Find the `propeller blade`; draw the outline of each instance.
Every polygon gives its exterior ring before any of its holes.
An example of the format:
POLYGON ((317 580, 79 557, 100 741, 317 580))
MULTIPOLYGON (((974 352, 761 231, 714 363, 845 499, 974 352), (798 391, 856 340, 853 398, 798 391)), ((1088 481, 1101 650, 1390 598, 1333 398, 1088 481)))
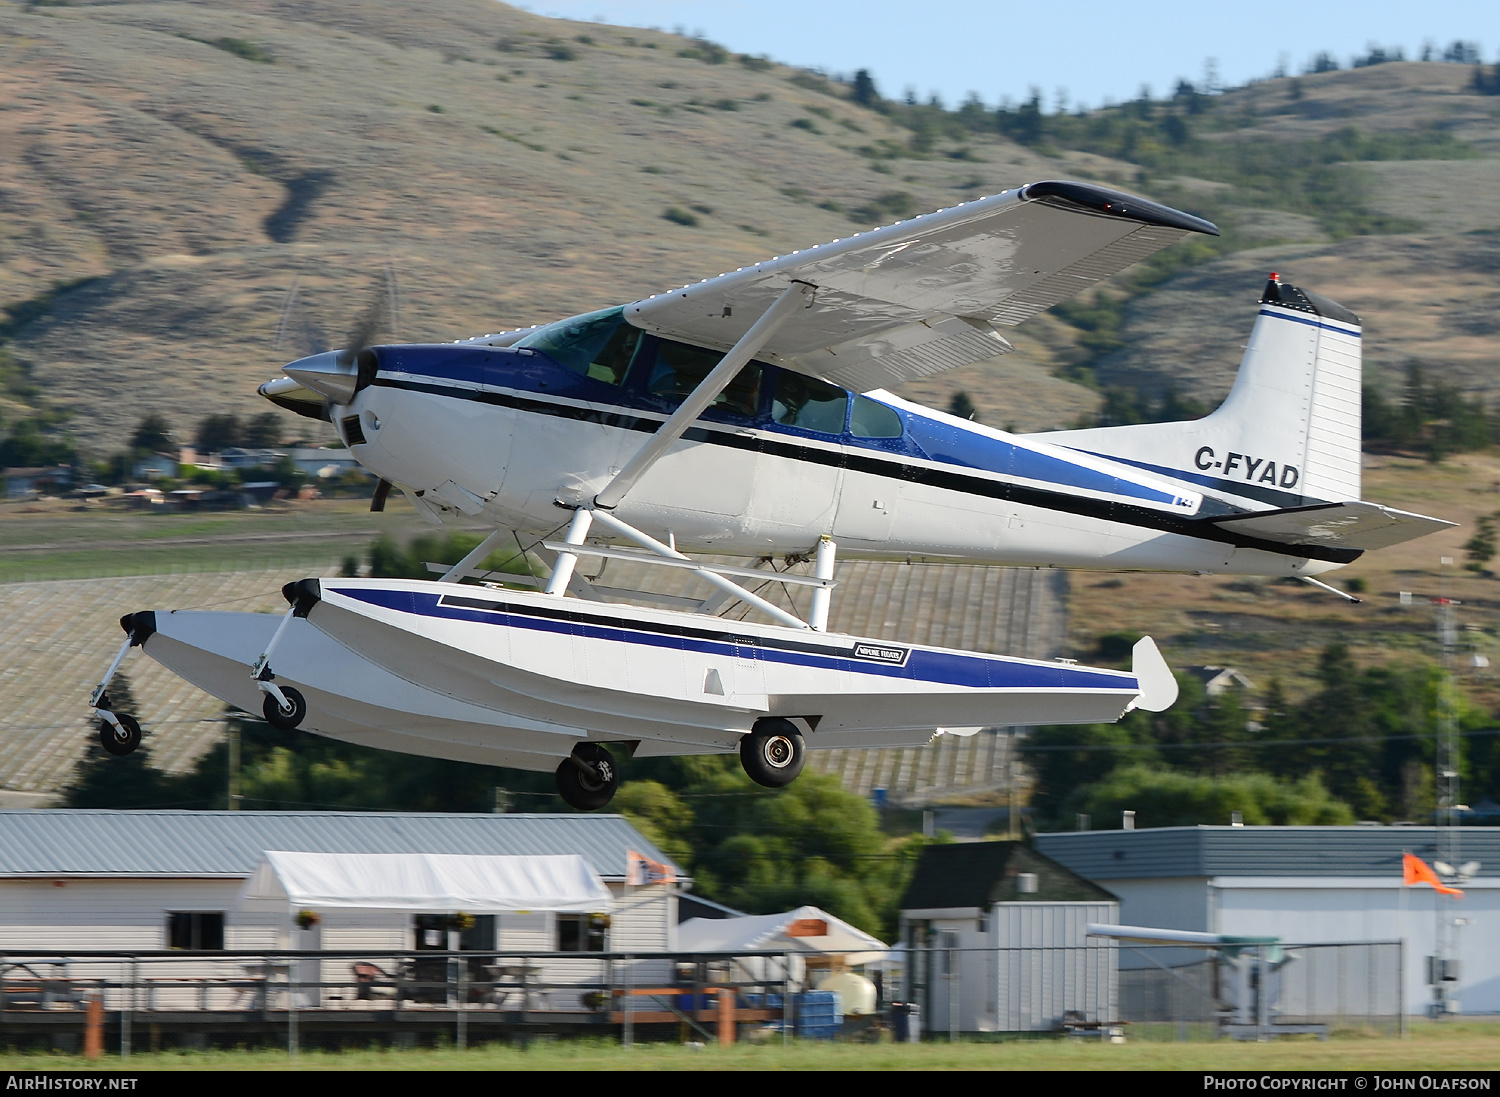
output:
POLYGON ((387 498, 393 486, 391 482, 382 478, 377 484, 371 500, 370 511, 379 513, 384 511, 387 498))
POLYGON ((290 327, 294 310, 297 304, 300 281, 300 276, 294 276, 286 295, 281 312, 276 336, 272 346, 274 350, 280 351, 285 344, 290 327))
POLYGON ((393 264, 388 259, 384 267, 383 284, 378 280, 370 300, 359 317, 340 354, 339 362, 346 366, 357 359, 361 351, 371 344, 384 319, 388 328, 394 338, 397 329, 399 312, 399 289, 393 264))
POLYGON ((289 347, 300 357, 310 356, 327 350, 329 341, 323 327, 309 314, 299 275, 293 278, 284 300, 272 349, 284 353, 289 347))
POLYGON ((377 292, 360 315, 343 348, 339 353, 339 364, 346 367, 354 362, 362 350, 369 346, 380 326, 380 322, 386 307, 387 296, 383 287, 377 287, 377 292))

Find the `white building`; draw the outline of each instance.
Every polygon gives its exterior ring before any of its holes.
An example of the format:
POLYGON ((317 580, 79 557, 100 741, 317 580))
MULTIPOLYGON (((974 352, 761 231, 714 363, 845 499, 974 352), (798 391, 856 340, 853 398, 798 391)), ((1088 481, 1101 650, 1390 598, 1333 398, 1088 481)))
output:
POLYGON ((347 449, 337 449, 322 447, 294 447, 287 452, 293 463, 305 474, 322 479, 332 479, 350 471, 360 472, 369 475, 347 449))
POLYGON ((1456 995, 1465 1013, 1500 1013, 1500 835, 1500 828, 1461 827, 1459 863, 1479 861, 1478 876, 1463 885, 1463 901, 1447 900, 1428 886, 1403 887, 1402 858, 1408 851, 1430 863, 1445 856, 1441 828, 1408 826, 1280 827, 1196 826, 1041 834, 1035 838, 1036 849, 1119 896, 1123 924, 1247 936, 1274 936, 1289 944, 1404 941, 1403 999, 1407 1013, 1423 1013, 1432 1000, 1425 958, 1435 953, 1439 917, 1459 919, 1459 976, 1456 995))
POLYGON ((677 893, 687 883, 679 868, 620 815, 447 814, 54 810, 0 810, 0 950, 48 950, 63 954, 82 950, 243 949, 406 950, 431 946, 423 935, 452 911, 330 910, 321 913, 317 945, 299 937, 292 912, 273 914, 242 907, 239 896, 268 851, 338 854, 580 855, 613 896, 605 930, 586 915, 541 910, 480 916, 458 948, 482 951, 665 951, 675 947, 677 893), (667 879, 636 886, 626 883, 632 853, 665 867, 667 879))

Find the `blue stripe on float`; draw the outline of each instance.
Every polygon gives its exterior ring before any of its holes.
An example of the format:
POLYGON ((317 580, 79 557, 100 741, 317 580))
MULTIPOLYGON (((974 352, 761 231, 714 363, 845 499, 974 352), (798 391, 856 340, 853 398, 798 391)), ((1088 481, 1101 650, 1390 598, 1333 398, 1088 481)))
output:
POLYGON ((1001 658, 933 651, 904 644, 886 644, 910 650, 904 666, 806 650, 792 650, 769 638, 744 636, 750 643, 677 635, 649 622, 596 623, 577 613, 571 620, 532 616, 509 607, 486 611, 440 605, 439 595, 413 591, 334 587, 324 582, 325 589, 367 604, 413 615, 513 627, 637 645, 735 657, 752 645, 758 660, 970 688, 1107 690, 1133 693, 1137 688, 1135 678, 1065 665, 1039 665, 1001 658))

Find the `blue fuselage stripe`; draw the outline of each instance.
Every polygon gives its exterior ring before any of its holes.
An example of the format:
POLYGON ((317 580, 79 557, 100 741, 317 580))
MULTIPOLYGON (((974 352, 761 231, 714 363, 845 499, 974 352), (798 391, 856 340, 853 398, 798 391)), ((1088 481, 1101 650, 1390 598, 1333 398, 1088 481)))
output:
POLYGON ((668 626, 617 618, 615 623, 599 623, 578 612, 565 618, 532 616, 523 606, 497 604, 495 610, 485 611, 440 604, 439 596, 423 592, 364 588, 339 588, 324 581, 326 590, 364 603, 412 615, 578 636, 597 640, 710 654, 969 688, 1108 690, 1130 693, 1136 692, 1135 678, 1064 665, 1048 666, 968 654, 933 651, 900 644, 911 651, 903 667, 835 654, 822 654, 799 642, 797 651, 749 633, 721 641, 682 635, 668 626))
POLYGON ((1325 501, 1302 496, 1296 493, 1172 468, 1132 459, 1104 454, 1089 450, 1079 450, 1110 460, 1130 465, 1205 487, 1246 498, 1253 498, 1280 508, 1288 508, 1317 503, 1325 501))

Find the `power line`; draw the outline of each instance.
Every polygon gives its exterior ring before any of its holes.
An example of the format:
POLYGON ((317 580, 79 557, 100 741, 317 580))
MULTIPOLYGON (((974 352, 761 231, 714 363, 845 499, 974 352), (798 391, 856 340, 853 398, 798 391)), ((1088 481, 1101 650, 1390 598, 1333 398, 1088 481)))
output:
MULTIPOLYGON (((1021 747, 1022 753, 1064 751, 1151 750, 1247 748, 1254 749, 1273 747, 1285 748, 1298 746, 1343 744, 1348 745, 1393 741, 1432 740, 1432 734, 1414 734, 1303 739, 1221 741, 1211 742, 1044 745, 1025 745, 1021 747)), ((1500 735, 1500 728, 1457 733, 1464 738, 1500 735)))

